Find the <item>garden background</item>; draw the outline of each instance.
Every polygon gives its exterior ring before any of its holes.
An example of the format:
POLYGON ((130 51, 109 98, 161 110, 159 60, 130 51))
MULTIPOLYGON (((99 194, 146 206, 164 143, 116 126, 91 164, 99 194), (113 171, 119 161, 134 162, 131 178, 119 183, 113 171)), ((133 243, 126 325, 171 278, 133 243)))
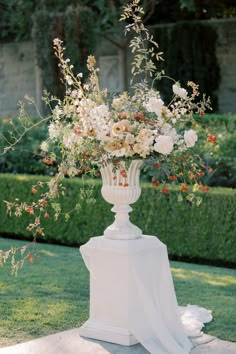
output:
MULTIPOLYGON (((142 196, 135 206, 131 219, 147 234, 155 234, 166 244, 171 259, 199 263, 195 266, 187 263, 171 263, 178 299, 181 304, 194 303, 213 308, 218 323, 209 324, 209 332, 223 339, 235 341, 236 325, 233 321, 235 286, 236 242, 236 135, 235 131, 236 119, 236 7, 233 0, 217 1, 169 1, 168 12, 164 0, 158 2, 144 1, 147 14, 146 23, 152 31, 164 54, 166 73, 178 79, 184 85, 188 79, 200 84, 200 91, 212 97, 214 111, 201 118, 216 134, 217 140, 211 155, 207 151, 205 142, 201 141, 199 151, 204 157, 205 173, 201 180, 211 188, 208 193, 200 193, 204 200, 199 208, 188 203, 176 203, 177 191, 172 187, 168 195, 160 194, 160 188, 151 185, 151 176, 142 174, 142 196), (201 264, 214 265, 218 267, 203 269, 201 264)), ((0 133, 8 134, 10 119, 17 125, 17 103, 26 93, 34 96, 41 112, 47 113, 40 99, 43 88, 59 96, 63 94, 52 49, 52 40, 56 37, 63 39, 67 48, 67 54, 78 72, 82 71, 86 79, 86 56, 94 52, 102 69, 100 78, 102 86, 107 86, 112 93, 128 89, 130 57, 127 42, 121 41, 120 27, 115 24, 124 1, 95 1, 11 0, 6 3, 1 2, 0 41, 0 133)), ((110 207, 100 197, 100 179, 90 181, 79 178, 74 180, 65 179, 66 194, 63 203, 65 210, 78 200, 82 208, 66 222, 61 215, 56 223, 50 218, 45 221, 46 233, 35 252, 35 262, 22 269, 16 279, 11 277, 8 267, 0 269, 0 289, 3 300, 1 310, 4 321, 0 331, 3 339, 0 346, 80 325, 85 320, 88 310, 88 275, 77 252, 78 247, 88 241, 91 236, 99 236, 111 221, 110 207), (78 194, 81 183, 93 184, 97 203, 84 207, 84 201, 78 194), (61 287, 51 279, 66 271, 71 275, 67 279, 61 278, 61 287), (46 244, 44 242, 76 247, 60 247, 46 244), (41 296, 46 300, 42 308, 42 303, 41 296), (51 269, 56 266, 55 274, 51 269)), ((3 200, 32 199, 31 186, 41 179, 49 179, 55 167, 45 165, 37 156, 40 143, 46 135, 46 126, 42 126, 23 138, 17 149, 0 156, 0 236, 0 249, 21 244, 13 239, 31 240, 32 235, 25 229, 30 219, 10 217, 7 213, 3 200)), ((37 113, 30 105, 27 110, 33 119, 37 119, 37 113)), ((165 97, 169 97, 169 87, 164 87, 165 97)), ((5 143, 1 138, 1 151, 5 143)))

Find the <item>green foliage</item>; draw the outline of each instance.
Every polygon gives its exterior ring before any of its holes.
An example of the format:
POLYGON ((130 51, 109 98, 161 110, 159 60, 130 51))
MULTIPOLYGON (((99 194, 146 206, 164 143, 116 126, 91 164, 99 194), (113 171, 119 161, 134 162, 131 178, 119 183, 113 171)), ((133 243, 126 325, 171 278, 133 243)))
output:
POLYGON ((216 188, 205 194, 201 194, 203 201, 199 207, 183 202, 177 204, 177 192, 172 189, 168 195, 164 196, 160 195, 159 191, 147 186, 143 190, 140 200, 137 203, 137 209, 135 209, 135 220, 145 220, 146 224, 141 225, 143 231, 156 235, 167 245, 169 254, 173 257, 182 258, 192 260, 206 260, 212 262, 231 262, 235 264, 236 260, 236 246, 235 233, 236 211, 235 207, 236 201, 236 191, 229 189, 224 189, 216 188), (140 206, 145 205, 145 208, 140 206))
MULTIPOLYGON (((17 145, 15 149, 7 152, 6 154, 0 155, 0 172, 22 173, 35 174, 41 175, 42 173, 47 175, 52 173, 53 169, 47 166, 42 162, 42 158, 40 155, 40 143, 46 138, 47 134, 47 129, 46 124, 31 130, 30 134, 24 136, 17 145)), ((10 138, 9 130, 11 130, 10 119, 1 119, 0 134, 4 135, 5 137, 10 138)), ((18 132, 22 132, 22 127, 20 121, 17 119, 13 119, 14 124, 18 132)), ((6 146, 6 142, 1 135, 0 142, 0 151, 2 152, 6 146)))
MULTIPOLYGON (((216 47, 217 35, 215 30, 210 25, 197 23, 198 22, 178 22, 168 29, 164 28, 156 28, 154 32, 154 38, 159 44, 160 48, 164 53, 165 62, 163 64, 163 68, 168 76, 173 77, 181 82, 181 84, 185 86, 188 81, 192 81, 198 85, 199 85, 200 91, 211 97, 212 106, 215 111, 217 108, 217 97, 215 93, 217 91, 220 80, 220 73, 216 55, 216 47)), ((157 83, 167 100, 170 100, 172 93, 172 88, 170 84, 168 87, 168 81, 157 83)))
POLYGON ((32 28, 31 19, 32 13, 34 12, 36 1, 34 0, 10 0, 6 1, 2 0, 0 2, 0 41, 29 40, 31 33, 31 26, 32 28))
POLYGON ((236 188, 236 157, 235 153, 236 149, 236 135, 235 131, 236 127, 236 115, 224 115, 224 116, 215 114, 217 115, 207 115, 201 118, 202 123, 207 125, 208 129, 216 134, 217 141, 212 150, 211 154, 209 154, 208 149, 209 151, 206 141, 200 140, 198 145, 199 153, 204 157, 206 168, 206 173, 203 179, 204 183, 210 186, 222 186, 227 187, 236 188), (212 173, 207 172, 210 168, 214 169, 212 173))
MULTIPOLYGON (((156 235, 168 246, 169 256, 193 261, 200 260, 217 264, 236 264, 236 242, 235 238, 236 220, 236 190, 216 188, 207 193, 201 193, 203 201, 199 208, 187 203, 177 203, 178 191, 171 189, 169 195, 162 195, 159 189, 144 183, 142 187, 142 193, 140 199, 134 206, 134 210, 131 216, 132 221, 142 229, 144 234, 156 235)), ((41 226, 45 227, 45 241, 78 246, 88 241, 90 237, 102 235, 105 228, 112 223, 113 215, 110 211, 111 206, 104 201, 100 194, 101 183, 94 183, 94 196, 97 201, 94 205, 86 203, 86 198, 78 200, 82 183, 81 179, 64 179, 63 184, 66 188, 65 195, 61 203, 65 215, 60 215, 56 223, 53 218, 52 211, 48 210, 51 217, 43 222, 41 226), (65 223, 66 212, 79 202, 79 213, 74 213, 65 223)), ((32 201, 34 197, 31 192, 31 186, 37 183, 39 177, 25 176, 0 175, 0 190, 1 200, 13 201, 16 197, 22 200, 32 201)), ((0 215, 1 219, 0 234, 8 235, 31 239, 32 235, 25 229, 30 221, 30 217, 27 213, 21 218, 7 215, 3 202, 1 202, 0 215)), ((46 176, 39 179, 45 181, 46 176)))
POLYGON ((236 5, 235 0, 172 0, 168 0, 168 7, 166 0, 158 0, 155 5, 155 10, 153 15, 150 19, 152 24, 161 23, 167 23, 181 21, 185 20, 189 21, 197 19, 226 18, 235 16, 236 10, 236 5))

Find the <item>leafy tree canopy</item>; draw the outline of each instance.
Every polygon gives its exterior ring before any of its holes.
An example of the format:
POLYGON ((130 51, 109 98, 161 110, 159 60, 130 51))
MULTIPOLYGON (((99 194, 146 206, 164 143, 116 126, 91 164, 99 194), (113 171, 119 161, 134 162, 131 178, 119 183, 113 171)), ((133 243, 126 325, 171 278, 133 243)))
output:
MULTIPOLYGON (((34 13, 40 10, 45 10, 49 12, 65 12, 69 5, 76 7, 86 7, 93 13, 94 19, 93 25, 98 27, 98 30, 105 31, 110 31, 117 27, 117 21, 123 5, 127 3, 127 0, 7 0, 0 0, 0 41, 23 40, 28 40, 31 36, 32 20, 34 13)), ((175 22, 179 20, 218 18, 236 16, 236 5, 235 0, 168 0, 168 7, 165 0, 143 0, 141 4, 145 7, 146 17, 145 22, 149 24, 168 22, 175 22)))

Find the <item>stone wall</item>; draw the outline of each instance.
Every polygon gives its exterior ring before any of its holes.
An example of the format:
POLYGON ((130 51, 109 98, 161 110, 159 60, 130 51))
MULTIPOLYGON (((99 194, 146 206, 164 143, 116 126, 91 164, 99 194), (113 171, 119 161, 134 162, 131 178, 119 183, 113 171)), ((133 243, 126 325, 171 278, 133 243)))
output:
MULTIPOLYGON (((35 64, 34 47, 32 42, 26 42, 22 43, 14 43, 0 44, 0 116, 11 116, 16 114, 18 106, 18 101, 22 99, 26 93, 35 98, 39 108, 41 108, 40 100, 42 88, 40 70, 35 64)), ((220 68, 221 82, 217 93, 219 105, 219 111, 223 113, 236 113, 236 19, 214 20, 206 21, 216 28, 218 35, 217 56, 220 68)), ((97 52, 98 62, 101 66, 101 83, 103 87, 107 86, 114 92, 126 89, 127 83, 127 69, 124 64, 126 60, 124 51, 113 45, 108 41, 100 41, 97 52)))
MULTIPOLYGON (((34 50, 34 46, 32 42, 22 42, 20 43, 8 43, 0 44, 0 116, 13 116, 17 113, 19 100, 22 100, 26 94, 38 99, 40 88, 39 89, 40 80, 37 76, 37 69, 35 63, 34 50)), ((31 105, 29 108, 30 113, 34 113, 34 109, 31 105)))

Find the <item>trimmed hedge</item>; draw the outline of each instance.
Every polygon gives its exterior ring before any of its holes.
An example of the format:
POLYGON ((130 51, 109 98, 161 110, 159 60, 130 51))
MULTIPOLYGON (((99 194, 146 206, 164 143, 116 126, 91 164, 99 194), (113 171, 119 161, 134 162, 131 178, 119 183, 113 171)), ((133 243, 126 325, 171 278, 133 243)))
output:
MULTIPOLYGON (((156 235, 167 245, 170 258, 209 262, 221 265, 236 265, 236 190, 221 188, 215 188, 207 193, 202 193, 203 201, 199 208, 188 203, 177 203, 177 190, 171 189, 168 195, 161 194, 158 188, 153 187, 149 184, 143 184, 141 197, 133 207, 134 210, 131 215, 131 220, 142 229, 144 234, 156 235)), ((45 241, 78 246, 88 241, 90 237, 102 235, 104 229, 113 221, 113 214, 110 210, 111 206, 102 199, 100 192, 101 181, 92 181, 94 185, 94 197, 98 200, 94 205, 82 204, 82 208, 79 214, 74 213, 67 223, 61 216, 56 223, 53 219, 45 219, 44 225, 46 232, 45 241)), ((32 184, 36 184, 38 180, 48 180, 48 177, 39 177, 33 176, 0 174, 0 215, 1 219, 0 230, 0 235, 31 239, 32 235, 25 229, 30 219, 26 212, 24 217, 11 217, 7 214, 3 200, 13 201, 17 197, 24 201, 34 200, 31 191, 32 184)), ((82 183, 80 179, 64 179, 63 184, 66 188, 66 194, 63 200, 63 208, 67 210, 71 209, 72 204, 76 204, 82 183)))

